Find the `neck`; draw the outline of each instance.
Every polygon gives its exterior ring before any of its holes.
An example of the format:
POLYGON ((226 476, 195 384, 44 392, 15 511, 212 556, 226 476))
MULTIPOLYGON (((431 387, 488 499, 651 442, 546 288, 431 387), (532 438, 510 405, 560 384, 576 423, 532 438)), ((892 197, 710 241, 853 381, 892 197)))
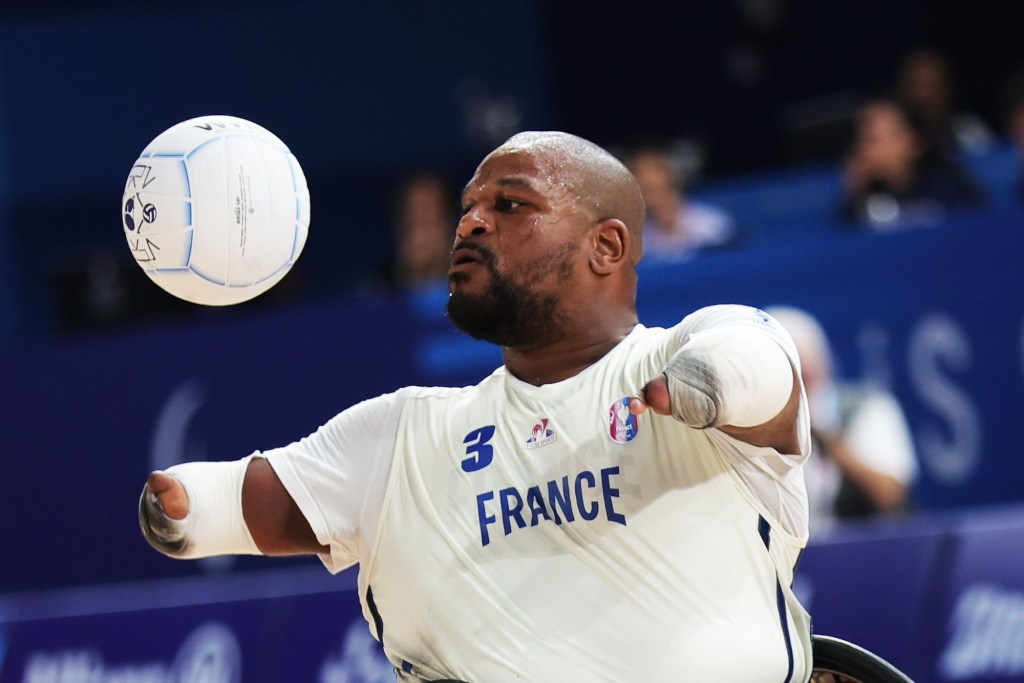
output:
POLYGON ((626 336, 638 322, 635 312, 614 323, 583 328, 581 332, 562 336, 556 340, 533 347, 503 347, 504 364, 510 373, 522 380, 536 386, 558 382, 575 376, 602 358, 626 336))

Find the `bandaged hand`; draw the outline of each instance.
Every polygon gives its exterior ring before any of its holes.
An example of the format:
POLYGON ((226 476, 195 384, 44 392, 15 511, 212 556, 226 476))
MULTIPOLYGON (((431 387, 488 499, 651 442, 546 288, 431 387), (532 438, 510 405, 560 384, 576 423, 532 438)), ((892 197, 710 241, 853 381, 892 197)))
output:
POLYGON ((140 498, 139 519, 143 535, 156 550, 175 558, 188 559, 228 554, 261 554, 245 523, 241 501, 243 481, 250 457, 238 461, 184 463, 170 468, 165 472, 154 472, 150 476, 140 498))
POLYGON ((140 497, 139 510, 139 522, 144 536, 151 546, 165 554, 173 556, 179 555, 185 550, 188 508, 188 497, 183 486, 179 480, 162 472, 157 471, 150 474, 140 497))
POLYGON ((696 429, 726 426, 746 428, 767 423, 786 406, 793 388, 793 372, 789 359, 781 347, 767 335, 750 326, 726 325, 694 333, 669 361, 661 378, 656 378, 645 387, 643 399, 633 410, 638 413, 649 407, 659 413, 670 414, 678 420, 696 429))

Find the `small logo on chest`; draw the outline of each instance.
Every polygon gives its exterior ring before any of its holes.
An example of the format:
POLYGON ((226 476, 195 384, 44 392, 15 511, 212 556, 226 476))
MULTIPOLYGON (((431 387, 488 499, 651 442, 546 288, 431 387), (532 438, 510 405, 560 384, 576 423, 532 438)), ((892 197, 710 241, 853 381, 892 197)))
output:
POLYGON ((624 444, 630 442, 637 436, 639 429, 639 423, 637 417, 630 412, 630 397, 623 397, 614 403, 609 410, 609 436, 614 443, 624 444))
POLYGON ((541 447, 554 442, 557 438, 557 434, 549 426, 549 422, 547 418, 540 418, 538 423, 534 425, 530 436, 522 446, 526 449, 533 449, 541 447))

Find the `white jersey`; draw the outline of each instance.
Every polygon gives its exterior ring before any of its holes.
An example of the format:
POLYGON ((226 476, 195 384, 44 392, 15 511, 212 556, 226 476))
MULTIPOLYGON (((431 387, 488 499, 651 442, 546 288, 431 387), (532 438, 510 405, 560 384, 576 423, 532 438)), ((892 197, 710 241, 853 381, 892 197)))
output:
POLYGON ((810 445, 805 399, 800 410, 801 454, 786 454, 740 442, 715 429, 696 430, 649 410, 638 418, 629 414, 628 399, 659 373, 690 333, 718 323, 753 325, 779 341, 797 368, 797 355, 787 335, 761 312, 741 306, 717 306, 698 311, 670 330, 638 327, 602 359, 573 378, 537 388, 499 369, 477 386, 458 389, 413 387, 353 407, 301 442, 265 454, 330 554, 321 559, 335 572, 358 561, 363 612, 402 680, 453 678, 471 682, 542 681, 807 681, 810 670, 809 618, 790 590, 795 562, 806 542, 807 504, 800 465, 810 445))

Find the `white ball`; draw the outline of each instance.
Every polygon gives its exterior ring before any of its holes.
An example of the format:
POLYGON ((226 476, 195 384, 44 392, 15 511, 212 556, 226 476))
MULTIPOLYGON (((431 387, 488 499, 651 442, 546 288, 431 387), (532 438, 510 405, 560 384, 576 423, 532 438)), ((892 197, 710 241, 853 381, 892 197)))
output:
POLYGON ((184 121, 161 133, 143 150, 128 176, 123 197, 123 230, 136 261, 156 284, 176 297, 198 304, 219 306, 237 304, 264 293, 284 277, 298 257, 306 241, 309 221, 309 192, 302 169, 286 145, 271 132, 256 124, 238 117, 211 115, 184 121))

